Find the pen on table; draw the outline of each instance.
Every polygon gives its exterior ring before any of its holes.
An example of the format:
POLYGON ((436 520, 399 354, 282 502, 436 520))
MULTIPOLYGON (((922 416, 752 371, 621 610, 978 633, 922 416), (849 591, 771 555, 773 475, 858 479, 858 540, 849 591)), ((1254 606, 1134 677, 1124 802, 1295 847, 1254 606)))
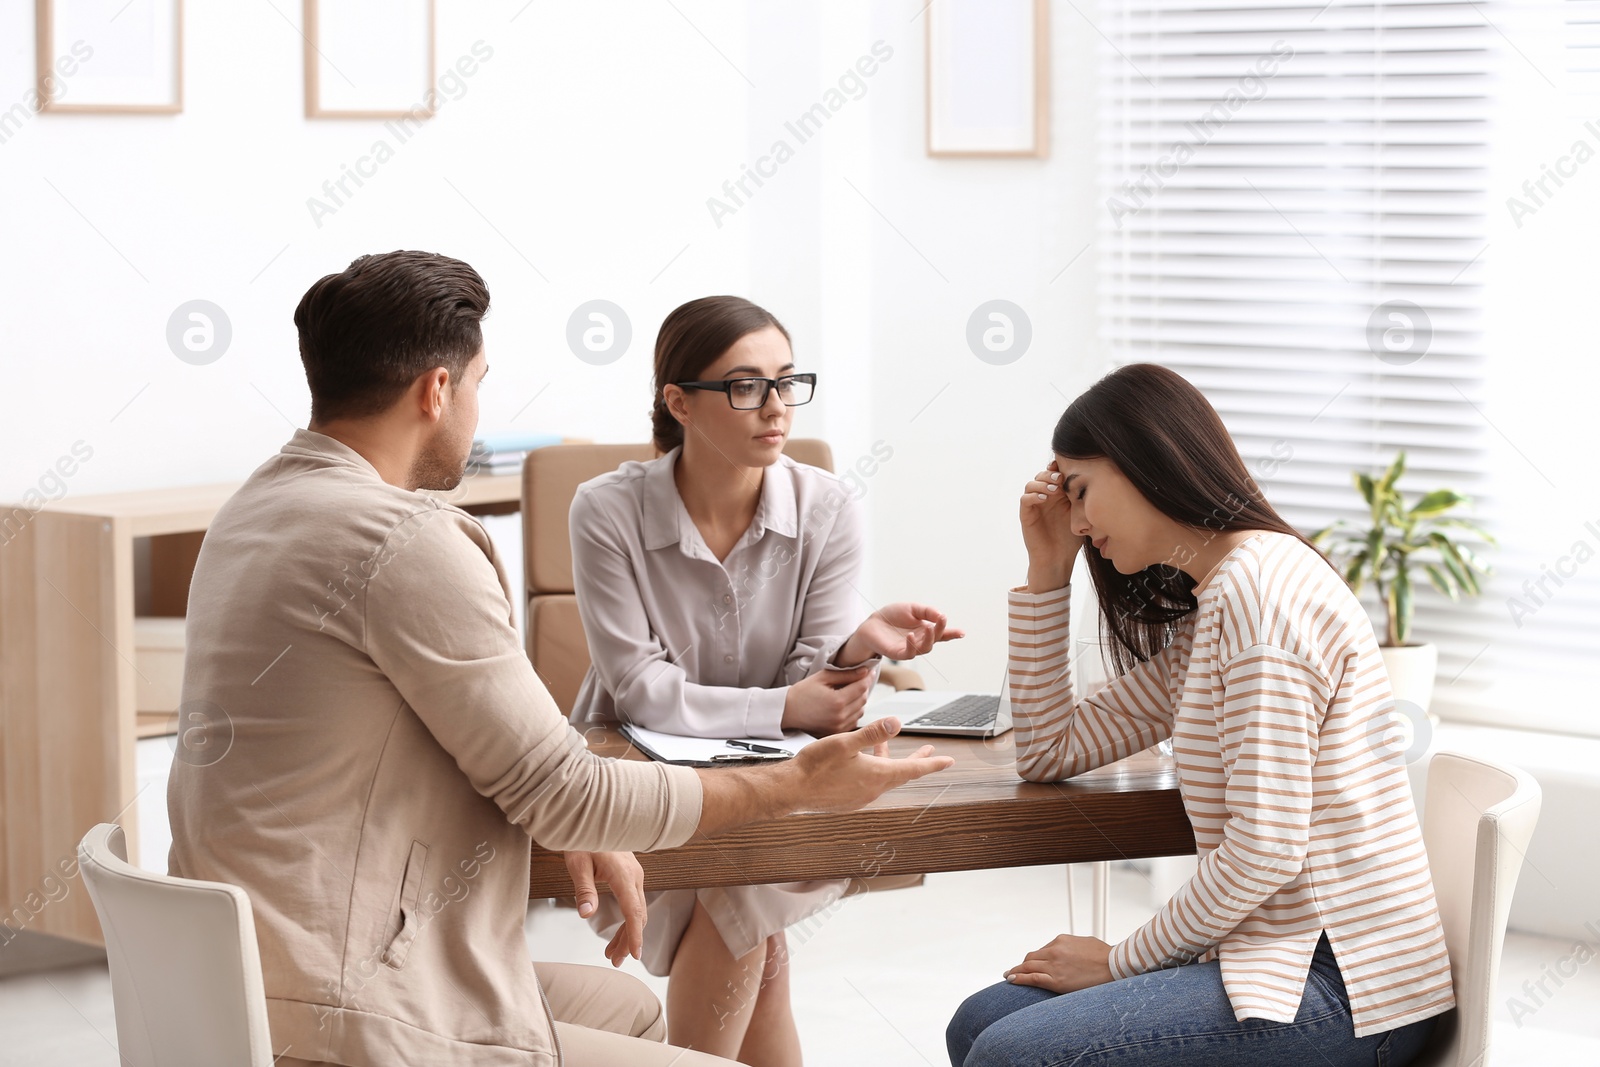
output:
POLYGON ((737 748, 757 753, 772 754, 785 754, 789 751, 781 748, 734 740, 724 742, 728 747, 737 748))

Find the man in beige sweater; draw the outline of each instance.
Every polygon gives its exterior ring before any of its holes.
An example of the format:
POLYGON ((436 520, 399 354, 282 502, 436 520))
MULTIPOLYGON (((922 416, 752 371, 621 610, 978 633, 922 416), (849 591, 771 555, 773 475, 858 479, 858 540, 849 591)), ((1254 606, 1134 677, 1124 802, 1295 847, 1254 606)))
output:
POLYGON ((897 785, 949 765, 926 750, 901 761, 870 750, 898 728, 890 721, 819 742, 782 766, 704 772, 662 764, 594 759, 562 716, 521 651, 505 577, 481 523, 418 489, 447 490, 460 483, 477 422, 479 384, 487 370, 479 324, 489 305, 484 282, 466 263, 429 253, 399 252, 362 258, 311 286, 294 315, 312 398, 311 429, 301 430, 222 507, 206 536, 190 589, 181 735, 169 787, 173 875, 239 884, 252 897, 274 1044, 280 1064, 550 1066, 724 1062, 661 1045, 660 1005, 631 977, 592 967, 532 964, 523 937, 531 840, 564 851, 580 883, 606 877, 637 917, 607 950, 614 962, 639 948, 642 880, 630 851, 658 849, 800 808, 852 810, 897 785))

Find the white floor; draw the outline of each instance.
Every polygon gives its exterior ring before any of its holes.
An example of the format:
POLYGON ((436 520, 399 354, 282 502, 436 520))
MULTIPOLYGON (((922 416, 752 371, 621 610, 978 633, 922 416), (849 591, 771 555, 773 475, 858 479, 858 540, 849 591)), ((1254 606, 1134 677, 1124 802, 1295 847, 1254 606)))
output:
MULTIPOLYGON (((804 944, 793 943, 795 1003, 808 1062, 825 1065, 870 1063, 880 1067, 944 1065, 943 1027, 959 1001, 995 979, 1025 951, 1067 929, 1063 867, 932 875, 924 888, 851 898, 804 944)), ((4 1067, 115 1067, 118 1063, 109 979, 104 964, 90 964, 0 979, 0 1064, 4 1067)), ((1488 1067, 1562 1067, 1600 1063, 1600 957, 1591 952, 1559 989, 1546 977, 1547 996, 1534 1014, 1514 1024, 1507 1001, 1523 994, 1524 981, 1537 981, 1573 954, 1573 944, 1513 933, 1508 939, 1501 975, 1495 1051, 1488 1067)), ((537 904, 529 908, 527 930, 530 947, 540 958, 602 963, 601 943, 573 911, 537 904)), ((1148 916, 1149 883, 1139 870, 1114 870, 1109 935, 1115 941, 1148 916)), ((1087 924, 1088 878, 1080 872, 1079 917, 1087 924)), ((630 961, 628 966, 660 992, 665 986, 630 961)))

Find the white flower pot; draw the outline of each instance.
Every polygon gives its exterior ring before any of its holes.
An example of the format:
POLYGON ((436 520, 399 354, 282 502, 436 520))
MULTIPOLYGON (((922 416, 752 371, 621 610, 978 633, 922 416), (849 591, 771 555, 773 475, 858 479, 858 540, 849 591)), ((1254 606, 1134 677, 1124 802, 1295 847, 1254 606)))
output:
POLYGON ((1395 699, 1408 701, 1416 705, 1426 713, 1429 709, 1437 671, 1438 647, 1429 643, 1396 647, 1380 647, 1395 699))

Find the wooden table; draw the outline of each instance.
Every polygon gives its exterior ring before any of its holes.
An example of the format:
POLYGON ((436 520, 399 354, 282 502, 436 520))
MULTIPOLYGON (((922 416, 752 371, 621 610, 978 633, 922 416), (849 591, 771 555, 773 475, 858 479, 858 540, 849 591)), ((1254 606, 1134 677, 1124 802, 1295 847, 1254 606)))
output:
MULTIPOLYGON (((1150 751, 1063 783, 1029 784, 1016 776, 1012 733, 990 741, 947 738, 895 738, 890 752, 901 756, 930 740, 938 753, 954 756, 955 766, 892 791, 861 811, 843 814, 797 813, 775 821, 747 826, 673 849, 639 855, 649 889, 692 888, 798 880, 951 871, 1192 854, 1195 850, 1192 828, 1183 809, 1171 760, 1150 751)), ((560 855, 534 846, 530 897, 569 897, 573 891, 560 855)), ((613 728, 590 733, 590 749, 600 756, 646 759, 613 728)))

